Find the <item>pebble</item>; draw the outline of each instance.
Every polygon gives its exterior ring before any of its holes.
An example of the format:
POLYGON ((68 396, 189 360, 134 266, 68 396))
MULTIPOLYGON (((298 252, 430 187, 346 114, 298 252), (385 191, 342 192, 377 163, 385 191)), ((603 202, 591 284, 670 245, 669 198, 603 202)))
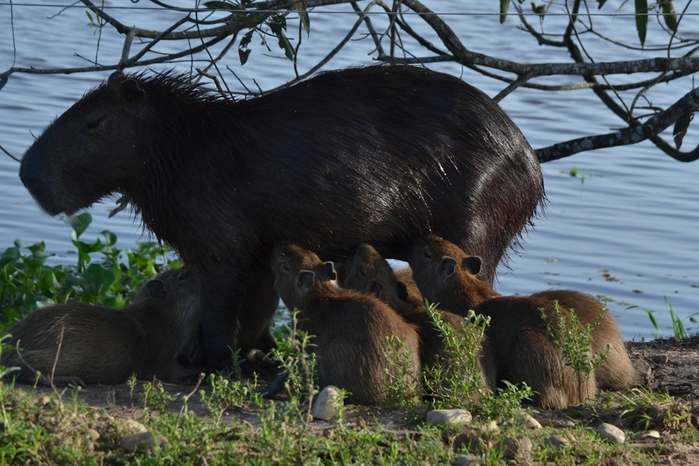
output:
POLYGON ((669 359, 668 355, 664 354, 655 354, 657 355, 653 355, 649 358, 655 363, 662 364, 667 363, 669 359))
POLYGON ((430 424, 466 424, 472 421, 472 416, 469 411, 461 409, 447 409, 443 410, 432 410, 427 413, 426 422, 430 424))
POLYGON ((530 453, 533 447, 532 441, 527 437, 521 437, 517 438, 505 437, 497 448, 501 446, 503 457, 508 460, 514 460, 518 458, 523 459, 530 453))
POLYGON ((484 460, 476 456, 472 455, 462 455, 457 457, 454 463, 454 466, 476 466, 484 464, 484 460))
POLYGON ((494 420, 490 420, 488 424, 483 427, 483 431, 486 433, 495 433, 499 431, 498 423, 494 420))
POLYGON ((530 415, 526 414, 520 414, 515 419, 515 423, 519 425, 524 426, 528 429, 541 429, 542 425, 534 418, 530 415))
POLYGON ((129 435, 148 432, 148 429, 141 423, 133 419, 129 418, 114 418, 114 425, 117 431, 117 435, 123 437, 129 435))
POLYGON ((596 429, 601 436, 606 439, 612 441, 616 443, 625 443, 625 433, 620 429, 610 424, 605 423, 601 423, 596 429))
POLYGON ((639 435, 636 440, 642 442, 646 442, 658 440, 660 439, 660 433, 656 430, 651 430, 644 432, 639 435))
POLYGON ((570 441, 566 438, 562 436, 554 434, 555 435, 551 435, 548 439, 548 443, 552 445, 554 448, 558 450, 569 446, 570 445, 570 441))
POLYGON ((633 366, 641 376, 646 378, 650 377, 652 373, 652 369, 649 363, 642 359, 633 359, 632 364, 633 366))
POLYGON ((156 446, 164 450, 168 445, 167 439, 159 433, 146 432, 130 435, 122 438, 119 443, 122 449, 129 453, 136 452, 144 452, 149 450, 156 446))
POLYGON ((315 419, 326 420, 330 420, 334 418, 338 415, 338 410, 337 408, 338 404, 342 404, 342 400, 340 394, 336 386, 328 385, 320 391, 313 406, 311 414, 315 419))

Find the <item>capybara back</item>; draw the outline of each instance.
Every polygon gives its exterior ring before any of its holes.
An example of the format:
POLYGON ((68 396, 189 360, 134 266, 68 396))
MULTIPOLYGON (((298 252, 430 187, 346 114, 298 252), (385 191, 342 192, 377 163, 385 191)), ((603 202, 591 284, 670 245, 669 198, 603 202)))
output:
POLYGON ((79 385, 100 383, 109 384, 125 382, 133 373, 140 378, 171 379, 175 373, 175 361, 178 353, 196 332, 201 316, 196 297, 196 280, 187 269, 172 269, 149 281, 133 303, 120 310, 80 303, 58 304, 35 310, 6 331, 11 335, 8 344, 22 348, 19 354, 14 350, 2 354, 2 365, 20 367, 19 379, 25 382, 56 385, 75 384, 79 385), (38 379, 37 371, 42 374, 38 379))

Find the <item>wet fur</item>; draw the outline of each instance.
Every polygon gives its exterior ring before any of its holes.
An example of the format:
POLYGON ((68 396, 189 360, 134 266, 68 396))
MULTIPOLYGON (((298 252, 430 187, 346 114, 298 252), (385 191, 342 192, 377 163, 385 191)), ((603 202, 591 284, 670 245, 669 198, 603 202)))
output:
POLYGON ((140 379, 153 379, 169 380, 186 374, 177 368, 176 357, 184 345, 195 333, 201 317, 195 294, 196 279, 183 269, 172 269, 150 281, 134 302, 120 310, 81 303, 60 304, 37 309, 5 331, 12 336, 6 344, 22 348, 19 356, 15 350, 8 350, 2 353, 2 366, 19 367, 18 380, 34 384, 37 380, 36 370, 41 373, 39 385, 50 385, 53 367, 58 355, 53 381, 55 386, 124 383, 133 373, 140 379))
POLYGON ((418 354, 419 350, 419 341, 416 327, 405 322, 386 304, 377 298, 337 287, 330 280, 335 278, 332 263, 323 263, 314 253, 294 245, 278 244, 274 249, 272 266, 276 276, 275 287, 288 309, 299 309, 299 328, 314 336, 314 350, 319 357, 320 387, 334 385, 351 392, 350 401, 359 404, 374 404, 384 399, 388 366, 386 355, 391 350, 386 341, 387 336, 394 335, 406 341, 404 348, 410 351, 410 366, 404 369, 417 382, 420 367, 418 354))
POLYGON ((405 260, 411 240, 432 231, 487 259, 479 277, 491 283, 498 263, 531 219, 544 196, 543 179, 537 157, 517 127, 488 96, 455 77, 416 67, 369 66, 322 73, 294 86, 251 100, 231 101, 191 85, 187 76, 166 73, 149 75, 113 73, 109 80, 91 91, 48 126, 24 154, 19 177, 40 206, 51 215, 75 213, 116 192, 129 201, 148 229, 175 248, 187 265, 203 275, 198 294, 204 314, 203 329, 209 371, 225 369, 230 357, 229 346, 271 346, 268 328, 278 303, 266 268, 274 242, 289 241, 325 255, 325 259, 336 260, 362 241, 375 245, 382 255, 405 260))

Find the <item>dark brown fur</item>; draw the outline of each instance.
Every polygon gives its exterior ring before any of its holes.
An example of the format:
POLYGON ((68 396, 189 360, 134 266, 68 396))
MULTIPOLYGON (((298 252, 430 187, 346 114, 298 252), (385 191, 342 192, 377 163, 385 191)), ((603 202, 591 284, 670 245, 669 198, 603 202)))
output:
POLYGON ((58 357, 52 383, 56 386, 123 383, 133 374, 142 379, 150 379, 154 376, 164 381, 185 375, 176 368, 176 357, 182 348, 193 336, 200 322, 201 315, 196 298, 196 278, 184 269, 174 269, 163 273, 149 282, 134 303, 119 310, 80 303, 60 304, 37 309, 6 330, 12 336, 7 343, 13 346, 19 344, 21 357, 15 350, 3 352, 1 365, 19 368, 18 379, 31 384, 36 381, 36 370, 42 373, 39 384, 50 385, 54 363, 58 357))
POLYGON ((589 378, 601 388, 622 389, 637 381, 637 374, 630 361, 614 318, 591 296, 568 290, 551 290, 524 297, 500 296, 489 286, 475 277, 480 260, 466 254, 455 245, 432 234, 424 239, 415 241, 409 261, 413 269, 416 282, 427 299, 452 312, 463 314, 469 309, 492 318, 488 333, 498 366, 498 379, 506 379, 512 382, 525 381, 541 394, 538 402, 568 398, 568 404, 576 404, 595 391, 594 386, 585 382, 582 399, 578 394, 579 388, 573 370, 563 364, 562 353, 553 346, 550 335, 544 338, 535 331, 546 330, 541 310, 552 320, 556 300, 565 316, 574 311, 582 325, 600 323, 593 329, 591 351, 593 355, 608 354, 603 362, 589 378), (561 374, 550 374, 550 370, 562 370, 561 374))
POLYGON ((203 274, 198 294, 204 314, 203 327, 209 370, 226 369, 231 347, 245 346, 261 334, 260 347, 273 345, 267 329, 277 307, 267 268, 273 243, 288 240, 336 260, 362 241, 371 243, 386 257, 405 259, 411 240, 432 231, 487 259, 479 276, 491 283, 498 263, 532 217, 543 196, 543 180, 537 157, 517 127, 489 97, 453 76, 415 67, 372 66, 322 73, 295 86, 254 99, 239 101, 225 100, 189 83, 188 77, 165 73, 151 76, 114 73, 106 83, 89 92, 48 127, 25 153, 20 169, 20 179, 48 214, 73 213, 117 192, 128 199, 148 229, 175 248, 187 266, 203 274))
POLYGON ((374 404, 385 398, 386 372, 389 368, 386 357, 391 350, 385 339, 391 334, 404 340, 412 365, 404 369, 416 382, 419 371, 419 340, 415 327, 405 322, 386 304, 377 298, 337 287, 331 281, 334 277, 333 263, 323 263, 314 253, 294 245, 279 244, 274 247, 272 267, 276 276, 275 287, 288 309, 299 309, 299 328, 314 336, 314 349, 319 358, 320 386, 334 385, 351 392, 350 401, 359 404, 374 404))
MULTIPOLYGON (((422 297, 412 277, 411 268, 403 268, 394 272, 390 265, 371 245, 361 244, 354 249, 350 255, 338 264, 338 268, 343 270, 343 274, 338 274, 338 283, 341 287, 376 296, 386 302, 407 322, 417 327, 420 339, 420 358, 422 366, 432 366, 439 356, 443 355, 444 337, 427 311, 422 297)), ((484 384, 492 390, 495 390, 495 366, 487 336, 483 338, 478 362, 484 384)), ((443 321, 457 331, 465 322, 463 317, 449 312, 438 310, 443 321)))

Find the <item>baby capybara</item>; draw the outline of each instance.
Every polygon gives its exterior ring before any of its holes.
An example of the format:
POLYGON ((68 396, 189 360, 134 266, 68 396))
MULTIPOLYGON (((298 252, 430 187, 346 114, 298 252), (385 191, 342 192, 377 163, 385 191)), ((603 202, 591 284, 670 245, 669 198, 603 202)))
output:
MULTIPOLYGON (((542 312, 551 320, 555 330, 555 303, 566 317, 573 311, 582 325, 592 324, 593 328, 591 350, 592 355, 606 355, 604 360, 591 375, 590 380, 595 380, 599 388, 620 389, 626 388, 637 380, 637 374, 630 361, 615 320, 596 299, 588 295, 568 290, 549 290, 524 297, 510 296, 500 296, 487 284, 476 278, 480 264, 480 258, 466 254, 454 244, 434 235, 430 235, 414 242, 409 260, 417 286, 428 301, 436 303, 442 308, 461 315, 472 309, 478 314, 490 316, 491 323, 487 333, 498 365, 498 380, 506 379, 512 382, 525 381, 541 393, 540 397, 555 399, 560 396, 547 397, 546 391, 557 390, 563 393, 579 392, 578 384, 566 385, 566 380, 577 380, 573 376, 555 376, 562 385, 556 386, 547 385, 546 379, 553 380, 545 371, 557 366, 567 371, 573 371, 568 366, 553 362, 555 358, 563 358, 563 353, 554 349, 550 336, 546 339, 530 331, 523 333, 524 329, 546 329, 542 312), (544 360, 539 372, 521 369, 528 354, 532 355, 529 366, 535 366, 544 360)), ((576 403, 585 398, 571 397, 568 404, 576 403)), ((595 393, 590 386, 582 392, 595 393)))
MULTIPOLYGON (((343 273, 338 275, 338 284, 342 287, 374 295, 387 302, 405 321, 417 326, 420 342, 420 358, 422 366, 432 366, 444 353, 444 337, 427 310, 423 299, 412 277, 412 271, 408 268, 402 268, 394 272, 389 263, 371 245, 361 244, 354 249, 348 257, 336 264, 343 273)), ((491 390, 495 390, 495 365, 487 336, 483 337, 481 344, 480 356, 477 367, 483 375, 483 383, 491 390)), ((465 322, 463 317, 449 312, 437 310, 443 321, 458 331, 465 322)))
POLYGON ((277 306, 268 266, 274 242, 289 241, 325 255, 325 260, 337 260, 358 243, 372 243, 384 256, 405 260, 411 240, 433 231, 486 259, 479 277, 492 283, 498 262, 531 219, 544 196, 543 179, 536 154, 511 119, 488 96, 455 77, 417 66, 365 66, 321 73, 294 86, 247 100, 225 99, 191 83, 188 76, 165 73, 151 75, 114 72, 105 83, 92 90, 45 129, 24 154, 19 177, 40 206, 51 215, 75 213, 116 192, 139 213, 145 226, 177 251, 185 264, 203 276, 197 292, 204 313, 203 332, 208 371, 225 370, 234 349, 259 336, 255 345, 266 351, 273 343, 267 329, 277 306))
POLYGON ((358 404, 373 404, 384 400, 389 381, 387 371, 391 370, 386 357, 392 350, 387 341, 387 336, 394 335, 404 341, 403 349, 410 353, 405 355, 410 365, 401 369, 407 377, 416 381, 419 373, 419 339, 415 327, 405 322, 385 303, 377 298, 337 287, 331 281, 336 276, 331 262, 323 263, 316 254, 294 245, 277 243, 274 248, 272 265, 275 275, 275 288, 288 309, 299 309, 298 327, 314 337, 312 350, 317 353, 321 388, 326 385, 334 385, 350 391, 349 401, 358 404))
POLYGON ((180 268, 164 272, 148 282, 136 301, 120 310, 81 303, 58 304, 37 309, 6 330, 11 336, 6 344, 20 347, 19 355, 14 348, 3 352, 1 363, 7 367, 19 367, 18 378, 22 382, 56 386, 123 383, 133 374, 142 379, 156 378, 167 380, 186 375, 176 366, 176 357, 183 347, 195 334, 201 319, 201 314, 195 292, 196 280, 189 270, 180 268), (42 374, 37 380, 37 371, 42 374))

